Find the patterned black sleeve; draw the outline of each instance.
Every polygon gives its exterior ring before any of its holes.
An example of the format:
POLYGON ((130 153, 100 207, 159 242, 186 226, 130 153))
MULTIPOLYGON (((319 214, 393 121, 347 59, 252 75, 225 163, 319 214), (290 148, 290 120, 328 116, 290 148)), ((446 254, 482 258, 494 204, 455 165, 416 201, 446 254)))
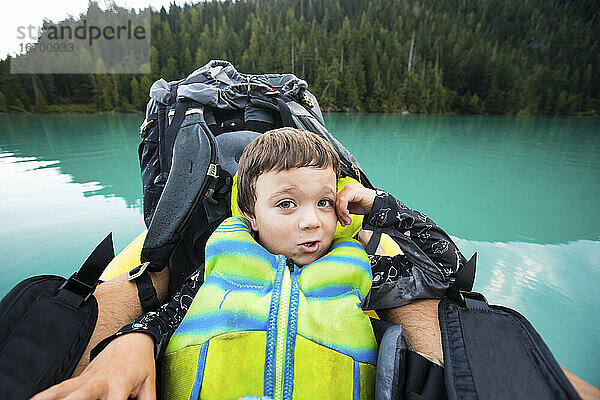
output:
POLYGON ((419 298, 440 298, 454 281, 457 272, 466 260, 449 236, 433 221, 421 212, 409 208, 388 193, 378 190, 370 214, 365 217, 363 225, 365 229, 381 231, 395 238, 403 253, 394 257, 384 256, 369 256, 373 274, 373 283, 371 291, 363 304, 364 309, 380 309, 400 306, 419 298))
POLYGON ((189 277, 184 284, 181 290, 172 297, 169 302, 164 304, 157 310, 143 314, 134 321, 120 329, 118 332, 102 340, 91 352, 91 358, 93 358, 115 338, 124 334, 135 332, 139 332, 148 334, 154 339, 155 345, 155 359, 161 358, 171 336, 183 319, 203 281, 204 266, 202 266, 189 277))

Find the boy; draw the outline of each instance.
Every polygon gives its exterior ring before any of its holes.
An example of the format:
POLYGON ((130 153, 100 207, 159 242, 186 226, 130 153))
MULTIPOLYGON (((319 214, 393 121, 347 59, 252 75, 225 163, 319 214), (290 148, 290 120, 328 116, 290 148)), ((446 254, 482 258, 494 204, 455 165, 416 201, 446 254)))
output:
MULTIPOLYGON (((375 191, 350 184, 336 196, 336 181, 339 174, 339 159, 332 146, 315 135, 288 128, 263 134, 245 150, 239 166, 238 198, 240 211, 247 219, 261 245, 272 255, 283 254, 290 263, 289 268, 296 272, 302 268, 309 268, 314 261, 328 256, 338 218, 344 224, 348 223, 349 213, 369 214, 376 200, 375 191), (295 142, 288 141, 293 137, 295 142)), ((115 399, 130 396, 154 398, 154 378, 153 345, 158 353, 164 348, 164 340, 172 330, 163 328, 166 324, 161 323, 157 333, 143 328, 160 314, 176 327, 189 306, 189 295, 178 294, 157 313, 146 314, 121 333, 141 331, 153 336, 137 333, 122 335, 101 352, 80 377, 66 382, 48 391, 38 398, 54 398, 73 390, 78 391, 78 395, 94 398, 109 392, 115 399)), ((360 273, 360 264, 365 271, 366 256, 363 251, 361 256, 357 256, 358 274, 352 283, 355 298, 351 315, 357 318, 364 317, 359 306, 370 286, 370 280, 360 273)), ((404 206, 381 193, 378 197, 381 210, 371 215, 372 225, 395 223, 396 213, 392 208, 404 206)), ((362 332, 363 353, 372 356, 374 350, 373 339, 362 332)), ((370 380, 367 374, 358 366, 359 379, 363 384, 370 380)), ((190 278, 191 286, 199 285, 198 273, 190 278)), ((337 314, 334 309, 326 317, 335 321, 337 314)), ((326 276, 327 269, 321 269, 317 275, 326 276)), ((218 300, 226 305, 227 294, 218 300)), ((313 371, 320 373, 319 366, 311 366, 313 371)), ((364 325, 359 324, 357 330, 364 330, 364 325)), ((398 224, 398 230, 407 228, 398 224)), ((344 329, 338 328, 343 337, 344 329)), ((332 323, 332 327, 344 326, 332 323)), ((455 268, 461 263, 458 258, 455 268)), ((349 333, 356 333, 350 328, 349 333)))
POLYGON ((206 246, 205 279, 184 319, 171 338, 165 353, 162 388, 166 399, 237 399, 244 396, 265 396, 271 398, 317 398, 373 398, 377 347, 369 320, 360 307, 370 288, 372 278, 368 257, 360 244, 350 238, 334 238, 337 222, 335 206, 340 159, 330 144, 312 133, 285 128, 265 133, 246 147, 238 166, 238 205, 244 218, 229 218, 213 233, 206 246), (181 360, 194 360, 191 365, 181 360))

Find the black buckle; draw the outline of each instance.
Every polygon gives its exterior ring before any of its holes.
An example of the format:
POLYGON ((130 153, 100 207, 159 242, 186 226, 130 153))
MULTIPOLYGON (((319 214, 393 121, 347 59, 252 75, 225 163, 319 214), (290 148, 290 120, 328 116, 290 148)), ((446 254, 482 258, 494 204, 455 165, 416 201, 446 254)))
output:
POLYGON ((77 272, 76 272, 59 287, 59 291, 65 289, 82 297, 84 302, 88 300, 95 290, 97 283, 91 286, 85 282, 78 279, 77 272))
POLYGON ((462 307, 476 309, 487 309, 488 307, 487 299, 480 293, 476 292, 472 292, 457 290, 455 294, 458 298, 454 297, 455 301, 462 307))

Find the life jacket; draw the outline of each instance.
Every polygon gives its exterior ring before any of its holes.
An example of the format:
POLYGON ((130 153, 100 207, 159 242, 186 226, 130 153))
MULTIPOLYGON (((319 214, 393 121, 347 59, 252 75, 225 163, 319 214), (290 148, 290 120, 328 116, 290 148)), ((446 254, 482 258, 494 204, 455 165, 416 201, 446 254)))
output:
POLYGON ((248 220, 233 216, 222 223, 207 242, 205 279, 181 324, 170 339, 163 362, 163 394, 165 399, 236 399, 246 396, 265 396, 276 399, 312 399, 316 398, 339 399, 370 399, 374 397, 375 370, 377 347, 369 319, 359 307, 370 289, 372 277, 369 261, 361 245, 353 239, 343 238, 334 239, 328 254, 302 268, 290 271, 284 256, 271 254, 253 239, 248 220))

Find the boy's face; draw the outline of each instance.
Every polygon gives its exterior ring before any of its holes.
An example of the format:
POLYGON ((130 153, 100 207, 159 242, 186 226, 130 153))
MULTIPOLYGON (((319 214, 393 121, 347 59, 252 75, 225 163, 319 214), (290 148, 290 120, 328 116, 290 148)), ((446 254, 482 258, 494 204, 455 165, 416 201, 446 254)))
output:
POLYGON ((336 186, 336 176, 332 168, 301 167, 278 172, 270 171, 262 173, 258 178, 255 185, 256 199, 254 216, 243 214, 250 220, 252 229, 258 232, 261 245, 274 254, 282 254, 299 266, 307 265, 327 253, 333 238, 337 222, 335 208, 336 186))

